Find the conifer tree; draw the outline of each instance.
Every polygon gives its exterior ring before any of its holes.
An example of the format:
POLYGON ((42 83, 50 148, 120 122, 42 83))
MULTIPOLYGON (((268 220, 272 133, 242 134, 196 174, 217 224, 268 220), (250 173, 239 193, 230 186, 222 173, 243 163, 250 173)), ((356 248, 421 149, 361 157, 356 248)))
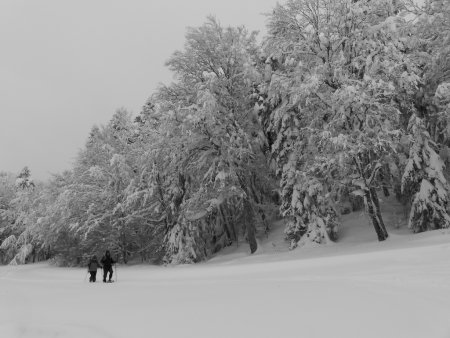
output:
POLYGON ((417 91, 414 97, 412 111, 407 130, 410 141, 409 157, 405 165, 402 181, 402 192, 410 199, 411 208, 408 225, 414 232, 418 232, 440 228, 446 228, 450 226, 448 213, 449 189, 446 176, 445 162, 448 158, 449 134, 449 121, 447 111, 450 100, 449 88, 450 74, 450 51, 448 42, 450 41, 450 5, 447 1, 433 0, 420 4, 410 1, 406 3, 406 8, 415 19, 408 27, 407 41, 408 51, 420 71, 417 91))
POLYGON ((402 190, 407 190, 412 197, 412 204, 408 224, 411 229, 416 232, 450 227, 449 204, 449 188, 448 183, 444 175, 444 164, 437 151, 436 144, 432 141, 423 121, 414 114, 411 119, 409 127, 412 144, 409 157, 402 180, 402 190))

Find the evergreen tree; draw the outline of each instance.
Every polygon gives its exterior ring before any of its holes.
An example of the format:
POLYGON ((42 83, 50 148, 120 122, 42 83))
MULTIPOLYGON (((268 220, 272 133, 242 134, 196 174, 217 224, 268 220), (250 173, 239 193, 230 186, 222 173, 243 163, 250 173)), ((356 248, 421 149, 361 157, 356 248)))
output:
MULTIPOLYGON (((16 190, 15 187, 15 177, 13 174, 2 172, 0 174, 0 243, 2 243, 11 236, 14 236, 10 240, 15 237, 14 232, 14 227, 15 215, 13 207, 11 202, 15 197, 16 190)), ((0 251, 1 263, 6 263, 12 258, 11 256, 12 254, 10 246, 5 244, 0 247, 0 251)))
POLYGON ((10 223, 9 230, 9 236, 3 239, 0 249, 6 251, 6 258, 10 260, 10 264, 20 264, 25 262, 29 255, 33 253, 37 244, 34 230, 37 224, 33 221, 36 219, 36 213, 39 208, 39 199, 40 187, 36 187, 31 177, 31 173, 28 167, 24 167, 21 172, 17 175, 15 182, 15 191, 14 198, 9 201, 8 211, 6 217, 10 223))
POLYGON ((418 85, 419 89, 415 94, 407 131, 409 135, 410 143, 409 158, 406 163, 402 180, 402 192, 410 200, 411 208, 408 226, 415 232, 449 227, 448 202, 450 198, 448 184, 446 179, 445 164, 444 160, 448 160, 449 132, 449 122, 448 113, 450 70, 450 51, 449 47, 450 37, 450 4, 446 1, 426 1, 421 5, 411 1, 407 2, 406 8, 415 19, 407 28, 409 32, 407 41, 408 52, 420 71, 418 85))
POLYGON ((402 181, 402 190, 408 189, 410 195, 412 195, 412 205, 410 213, 408 225, 415 232, 421 232, 423 231, 450 227, 450 216, 448 215, 449 201, 449 189, 447 181, 444 175, 444 165, 437 151, 436 144, 432 141, 423 121, 423 120, 413 114, 410 122, 411 146, 409 159, 406 166, 402 181))
POLYGON ((35 186, 33 181, 31 178, 31 172, 28 167, 24 167, 18 175, 16 179, 16 186, 20 189, 24 190, 27 189, 31 189, 35 186))

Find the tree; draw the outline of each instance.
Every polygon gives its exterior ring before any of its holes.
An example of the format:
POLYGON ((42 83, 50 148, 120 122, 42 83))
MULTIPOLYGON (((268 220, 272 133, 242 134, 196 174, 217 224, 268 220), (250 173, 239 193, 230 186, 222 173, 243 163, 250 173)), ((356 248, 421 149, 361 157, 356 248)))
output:
MULTIPOLYGON (((5 239, 13 235, 14 231, 14 224, 15 216, 13 208, 11 202, 15 197, 16 190, 15 187, 15 181, 16 177, 12 173, 1 172, 0 175, 0 243, 3 243, 5 239)), ((1 261, 3 263, 5 263, 12 258, 12 254, 9 245, 5 245, 5 250, 0 247, 1 261)))
POLYGON ((385 240, 388 236, 381 214, 377 194, 380 181, 380 171, 387 166, 400 136, 400 110, 414 92, 418 80, 411 62, 403 53, 403 44, 397 28, 402 24, 400 17, 395 16, 401 5, 395 1, 354 1, 290 0, 284 5, 278 5, 269 18, 269 35, 265 43, 270 80, 261 91, 267 95, 266 104, 262 107, 270 111, 268 127, 275 137, 272 148, 278 162, 282 178, 283 214, 291 218, 287 231, 288 236, 298 239, 305 235, 318 243, 334 232, 336 219, 329 211, 339 199, 342 188, 353 186, 354 193, 364 198, 367 210, 379 240, 385 240))
POLYGON ((173 117, 177 138, 182 145, 176 156, 179 164, 172 170, 173 175, 171 180, 178 199, 173 201, 178 217, 167 235, 167 256, 170 261, 186 262, 202 260, 233 241, 237 241, 241 230, 250 244, 252 253, 257 249, 256 237, 259 232, 267 231, 265 205, 270 203, 268 198, 272 183, 261 147, 260 128, 252 116, 252 78, 255 74, 253 67, 258 50, 254 33, 248 33, 244 27, 223 29, 214 18, 209 18, 205 24, 197 28, 187 29, 185 50, 175 52, 166 64, 175 74, 178 81, 170 86, 162 87, 158 95, 160 105, 173 117), (236 227, 233 218, 240 226, 236 227))
POLYGON ((423 121, 415 115, 413 115, 410 122, 411 147, 410 154, 405 170, 402 181, 402 187, 403 191, 407 190, 412 197, 412 205, 409 218, 408 225, 414 232, 420 232, 424 231, 450 227, 450 217, 448 213, 449 204, 450 200, 448 183, 444 175, 444 164, 437 151, 437 145, 432 141, 423 121))
POLYGON ((9 202, 8 211, 3 214, 10 223, 8 227, 1 230, 9 232, 8 236, 4 238, 1 244, 0 249, 6 251, 6 257, 10 260, 10 264, 19 264, 24 263, 30 254, 35 253, 37 242, 35 234, 36 223, 34 221, 36 218, 36 211, 39 205, 39 195, 42 187, 36 187, 31 177, 31 173, 28 167, 24 167, 21 172, 17 175, 15 182, 15 192, 14 196, 9 202))
POLYGON ((408 1, 406 8, 413 19, 407 27, 409 35, 406 40, 410 55, 419 70, 418 90, 415 94, 407 131, 409 135, 410 145, 409 158, 406 163, 402 181, 402 191, 410 201, 411 207, 408 225, 414 232, 418 232, 440 228, 446 228, 450 226, 448 213, 449 187, 445 175, 445 164, 444 160, 448 160, 449 132, 448 104, 450 100, 450 87, 448 83, 450 79, 450 51, 449 47, 450 35, 450 4, 446 1, 427 1, 421 6, 412 1, 408 1))
POLYGON ((19 174, 16 179, 16 186, 20 189, 24 190, 27 189, 31 189, 35 187, 35 185, 32 179, 31 178, 31 172, 28 167, 24 167, 19 174))

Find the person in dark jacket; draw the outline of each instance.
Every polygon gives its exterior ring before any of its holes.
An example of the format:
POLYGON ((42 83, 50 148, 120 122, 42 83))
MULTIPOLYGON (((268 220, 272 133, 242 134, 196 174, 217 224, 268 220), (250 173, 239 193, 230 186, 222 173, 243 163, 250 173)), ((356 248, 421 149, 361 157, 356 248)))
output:
POLYGON ((101 262, 103 266, 103 282, 106 282, 106 278, 109 271, 109 277, 108 281, 110 282, 113 280, 111 280, 113 273, 112 265, 116 263, 111 256, 109 250, 107 250, 101 260, 101 262))
POLYGON ((89 261, 88 264, 88 270, 90 274, 89 282, 96 282, 96 278, 97 270, 98 268, 102 268, 100 264, 97 259, 97 256, 94 255, 89 261))

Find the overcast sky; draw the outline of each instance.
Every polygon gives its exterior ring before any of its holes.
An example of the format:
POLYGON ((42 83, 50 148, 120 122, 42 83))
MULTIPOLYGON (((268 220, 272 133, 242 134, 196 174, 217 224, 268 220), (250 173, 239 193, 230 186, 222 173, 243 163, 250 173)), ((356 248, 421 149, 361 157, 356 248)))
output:
POLYGON ((175 50, 183 48, 186 26, 198 26, 204 23, 207 15, 212 14, 224 25, 246 25, 249 29, 264 31, 266 18, 261 14, 271 11, 277 0, 61 0, 0 0, 0 171, 18 172, 26 165, 30 167, 34 178, 47 179, 51 173, 57 173, 70 168, 78 151, 82 148, 93 125, 106 124, 116 109, 124 107, 136 114, 158 84, 171 82, 171 75, 163 64, 175 50))

